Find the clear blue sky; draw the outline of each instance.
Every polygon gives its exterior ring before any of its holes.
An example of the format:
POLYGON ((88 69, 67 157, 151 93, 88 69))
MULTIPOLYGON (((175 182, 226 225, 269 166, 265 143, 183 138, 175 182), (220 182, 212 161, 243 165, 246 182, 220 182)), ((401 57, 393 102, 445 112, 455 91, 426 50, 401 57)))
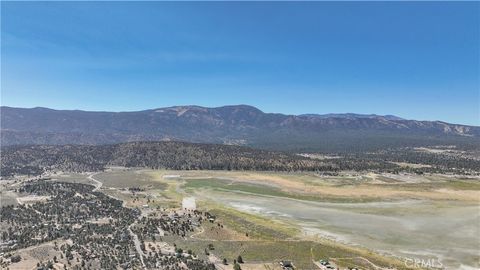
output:
POLYGON ((479 2, 253 2, 139 2, 2 2, 1 19, 1 103, 8 106, 27 107, 40 106, 61 109, 124 111, 193 104, 207 106, 219 106, 229 104, 250 104, 265 111, 297 114, 341 112, 392 114, 411 119, 434 120, 480 125, 479 68, 479 2))

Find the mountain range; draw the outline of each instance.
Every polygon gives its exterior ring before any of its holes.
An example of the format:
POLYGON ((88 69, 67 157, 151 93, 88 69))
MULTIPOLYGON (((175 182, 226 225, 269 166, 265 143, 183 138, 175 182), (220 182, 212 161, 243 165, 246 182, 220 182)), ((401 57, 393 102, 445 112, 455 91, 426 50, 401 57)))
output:
POLYGON ((254 107, 246 105, 236 105, 213 108, 194 106, 178 106, 131 112, 99 112, 75 110, 57 110, 39 107, 29 108, 0 107, 1 121, 1 146, 36 144, 85 144, 89 145, 108 144, 135 141, 176 141, 244 145, 267 149, 305 151, 348 151, 381 149, 387 147, 436 145, 440 144, 475 145, 480 142, 480 127, 455 124, 438 121, 427 121, 407 120, 392 115, 332 114, 319 115, 315 114, 291 115, 276 113, 266 113, 254 107))

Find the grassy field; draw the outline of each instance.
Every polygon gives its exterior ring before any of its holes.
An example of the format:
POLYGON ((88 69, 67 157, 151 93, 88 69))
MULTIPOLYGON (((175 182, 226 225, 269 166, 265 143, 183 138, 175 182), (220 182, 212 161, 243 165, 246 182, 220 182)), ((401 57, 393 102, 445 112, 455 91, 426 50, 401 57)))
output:
POLYGON ((61 174, 52 176, 52 179, 55 179, 59 181, 66 182, 75 183, 88 184, 93 185, 94 182, 92 180, 88 179, 88 174, 73 173, 69 173, 67 174, 61 174))
POLYGON ((6 191, 2 190, 4 191, 0 191, 0 207, 10 205, 17 205, 18 203, 16 197, 17 199, 17 194, 11 191, 6 191))
POLYGON ((311 194, 287 192, 277 187, 267 185, 236 181, 212 178, 205 179, 188 179, 183 187, 188 191, 198 190, 203 188, 224 191, 249 193, 259 195, 281 197, 303 200, 323 202, 335 202, 354 203, 379 201, 379 198, 371 197, 361 197, 333 196, 325 194, 319 194, 315 195, 311 194))
POLYGON ((114 170, 105 172, 95 175, 95 179, 101 181, 105 187, 122 188, 137 187, 145 189, 158 189, 162 190, 166 188, 165 184, 161 182, 153 180, 150 175, 141 171, 122 169, 114 170))
POLYGON ((451 179, 421 183, 404 183, 396 184, 393 188, 416 191, 421 190, 428 190, 433 191, 437 189, 465 190, 480 191, 480 181, 477 179, 462 179, 455 178, 451 179))
MULTIPOLYGON (((243 192, 255 194, 321 202, 334 202, 355 203, 389 201, 411 199, 454 200, 480 202, 480 182, 478 178, 461 178, 436 175, 417 176, 383 175, 372 174, 360 175, 323 176, 311 173, 240 172, 222 171, 203 171, 135 170, 118 169, 98 174, 94 177, 108 187, 118 188, 139 187, 148 190, 159 190, 162 196, 169 198, 172 206, 180 199, 182 190, 196 190, 204 188, 236 192, 243 192), (171 179, 166 176, 180 175, 180 177, 171 179)), ((55 176, 57 180, 92 184, 85 174, 70 174, 55 176)))
POLYGON ((230 228, 242 234, 248 234, 249 238, 267 240, 282 239, 284 240, 293 238, 301 232, 294 224, 282 222, 243 212, 217 204, 200 205, 211 213, 219 217, 220 222, 230 228))
POLYGON ((186 188, 195 189, 201 188, 220 189, 239 192, 247 192, 257 194, 323 202, 343 202, 347 203, 385 201, 391 201, 409 199, 449 200, 480 202, 480 177, 474 177, 470 179, 458 177, 439 175, 400 175, 368 173, 364 174, 345 173, 338 176, 325 176, 313 173, 256 172, 220 171, 170 171, 161 170, 148 172, 154 179, 161 180, 164 175, 179 175, 177 182, 185 182, 186 188))
POLYGON ((387 267, 393 267, 400 270, 405 269, 409 269, 400 261, 396 259, 388 257, 380 256, 372 252, 357 249, 330 242, 320 241, 299 240, 295 241, 289 240, 260 240, 238 241, 213 241, 194 239, 166 239, 173 242, 178 246, 186 250, 190 249, 202 259, 208 259, 204 252, 210 243, 214 245, 214 250, 208 251, 221 259, 226 258, 230 263, 240 255, 246 263, 254 263, 259 264, 268 262, 272 262, 277 264, 282 260, 292 260, 297 269, 319 269, 314 265, 313 260, 318 261, 322 259, 329 259, 337 263, 341 267, 360 267, 363 269, 378 269, 374 266, 387 267))

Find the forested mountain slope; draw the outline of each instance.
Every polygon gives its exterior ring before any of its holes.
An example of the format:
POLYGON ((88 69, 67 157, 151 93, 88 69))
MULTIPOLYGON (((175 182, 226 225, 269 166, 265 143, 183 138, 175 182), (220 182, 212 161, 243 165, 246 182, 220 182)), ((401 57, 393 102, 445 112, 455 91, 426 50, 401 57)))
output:
POLYGON ((272 113, 265 113, 256 108, 245 105, 211 108, 192 106, 180 106, 133 112, 93 112, 73 110, 55 110, 44 108, 25 109, 21 108, 1 107, 1 141, 3 146, 12 145, 41 144, 85 144, 89 145, 138 141, 170 141, 168 140, 208 143, 245 145, 266 149, 304 151, 354 151, 375 150, 389 147, 422 146, 445 144, 451 144, 467 147, 480 144, 480 127, 452 124, 436 121, 425 121, 407 120, 394 116, 346 114, 309 115, 288 115, 272 113))

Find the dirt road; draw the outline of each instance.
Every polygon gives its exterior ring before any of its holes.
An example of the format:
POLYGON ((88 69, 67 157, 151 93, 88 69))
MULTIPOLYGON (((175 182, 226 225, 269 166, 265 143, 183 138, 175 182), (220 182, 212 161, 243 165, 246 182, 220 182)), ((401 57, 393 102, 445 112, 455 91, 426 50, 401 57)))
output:
POLYGON ((141 250, 141 245, 139 239, 138 241, 138 237, 131 229, 131 227, 135 225, 137 223, 135 222, 130 225, 129 225, 128 229, 127 229, 129 233, 132 237, 134 242, 135 248, 138 254, 139 254, 140 260, 144 269, 146 268, 143 258, 143 256, 145 256, 142 249, 141 250))
POLYGON ((93 178, 93 176, 97 175, 99 173, 93 173, 89 175, 88 178, 89 179, 94 182, 95 182, 95 188, 91 191, 98 191, 103 185, 103 183, 93 178))

